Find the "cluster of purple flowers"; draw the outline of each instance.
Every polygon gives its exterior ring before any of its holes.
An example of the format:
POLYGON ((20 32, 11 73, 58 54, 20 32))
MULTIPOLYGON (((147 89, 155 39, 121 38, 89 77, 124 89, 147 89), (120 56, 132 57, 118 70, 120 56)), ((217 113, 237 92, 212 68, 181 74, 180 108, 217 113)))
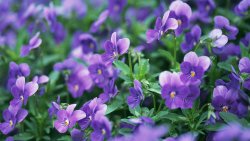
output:
POLYGON ((190 52, 185 55, 184 60, 181 64, 180 69, 181 67, 181 72, 176 73, 176 72, 170 73, 172 72, 166 71, 162 72, 159 77, 159 82, 162 88, 161 92, 162 96, 162 98, 167 101, 165 103, 167 107, 171 109, 182 108, 192 108, 193 104, 195 100, 200 94, 200 89, 199 87, 200 85, 205 72, 206 72, 211 64, 211 60, 206 56, 200 56, 199 58, 195 52, 190 52))

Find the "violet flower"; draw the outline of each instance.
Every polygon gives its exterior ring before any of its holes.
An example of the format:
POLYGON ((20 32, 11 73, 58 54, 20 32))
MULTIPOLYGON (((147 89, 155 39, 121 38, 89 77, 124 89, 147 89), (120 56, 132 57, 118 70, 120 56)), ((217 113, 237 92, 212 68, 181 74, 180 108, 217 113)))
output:
POLYGON ((121 13, 123 9, 126 5, 127 4, 127 0, 109 0, 108 10, 110 14, 111 17, 115 19, 119 19, 121 13))
POLYGON ((214 29, 209 33, 209 38, 213 39, 212 40, 212 46, 215 47, 222 48, 228 41, 228 37, 226 35, 222 34, 222 30, 220 29, 216 29, 218 28, 214 29))
POLYGON ((215 28, 218 28, 225 31, 226 32, 226 36, 227 36, 229 40, 236 39, 236 35, 238 34, 238 30, 237 27, 230 25, 229 20, 226 18, 222 16, 215 16, 214 20, 215 26, 215 28))
POLYGON ((93 53, 97 50, 97 43, 95 39, 91 34, 83 33, 76 33, 73 38, 72 47, 74 48, 81 47, 82 51, 84 54, 93 53))
POLYGON ((132 88, 130 88, 130 94, 127 98, 127 102, 130 108, 134 108, 140 104, 140 103, 144 98, 144 97, 141 84, 138 80, 134 80, 134 87, 132 88))
POLYGON ((176 29, 175 30, 175 35, 178 36, 181 34, 184 29, 188 27, 190 18, 191 18, 192 12, 191 8, 188 4, 183 2, 179 0, 175 0, 177 1, 174 1, 170 4, 169 9, 170 11, 174 11, 170 13, 170 17, 176 19, 178 24, 178 28, 176 29))
POLYGON ((40 32, 39 32, 34 35, 36 36, 34 36, 29 40, 29 44, 27 45, 22 46, 20 56, 23 57, 27 56, 31 50, 37 48, 41 45, 42 41, 42 40, 43 39, 39 38, 40 32))
POLYGON ((74 68, 77 64, 78 63, 71 58, 67 58, 69 59, 65 59, 63 62, 59 62, 54 65, 54 70, 59 71, 66 70, 70 70, 74 68))
POLYGON ((14 106, 13 107, 17 106, 21 107, 23 103, 25 105, 26 105, 28 100, 28 97, 33 95, 38 89, 38 85, 37 83, 32 81, 27 83, 25 83, 25 77, 20 77, 16 80, 16 84, 12 87, 11 91, 14 98, 15 99, 11 100, 10 105, 14 106))
POLYGON ((11 90, 11 88, 14 84, 15 86, 16 80, 17 78, 22 76, 26 77, 29 76, 30 72, 30 68, 28 64, 24 63, 19 64, 19 65, 14 62, 10 62, 9 66, 8 79, 8 89, 11 90))
POLYGON ((250 6, 250 1, 248 0, 241 0, 238 5, 235 6, 235 12, 240 15, 243 15, 244 16, 247 12, 250 6))
POLYGON ((74 112, 74 110, 76 106, 76 104, 72 104, 70 105, 65 109, 67 110, 59 110, 57 113, 57 119, 54 123, 54 127, 56 128, 58 132, 63 133, 67 132, 68 128, 72 128, 75 124, 78 121, 86 117, 86 116, 85 112, 84 112, 80 110, 75 110, 74 112))
POLYGON ((101 93, 99 97, 101 98, 104 103, 108 102, 111 98, 113 98, 117 95, 118 91, 118 89, 116 85, 115 84, 115 80, 113 77, 105 87, 104 85, 104 91, 102 94, 101 93))
POLYGON ((120 55, 122 55, 126 53, 127 52, 130 45, 130 40, 128 38, 124 38, 117 40, 117 35, 115 31, 111 36, 111 40, 109 42, 109 40, 105 42, 104 49, 105 47, 105 52, 102 56, 103 61, 107 63, 108 64, 114 63, 112 62, 120 55))
POLYGON ((9 107, 9 108, 3 111, 3 119, 6 121, 2 123, 0 123, 0 129, 2 133, 6 135, 7 134, 14 130, 16 124, 22 122, 25 118, 27 116, 28 112, 27 110, 17 108, 10 106, 9 107))
MULTIPOLYGON (((241 73, 243 73, 250 74, 250 59, 246 57, 244 57, 240 59, 239 64, 238 66, 241 73)), ((244 81, 243 83, 243 87, 249 90, 250 90, 250 77, 247 77, 244 81)))
POLYGON ((60 104, 60 97, 59 95, 56 102, 53 101, 51 104, 51 106, 48 110, 48 112, 51 119, 52 117, 52 116, 57 114, 57 112, 61 109, 60 104))
POLYGON ((165 72, 160 73, 159 80, 159 82, 162 88, 161 91, 161 95, 164 100, 166 100, 165 103, 165 104, 168 108, 173 109, 180 108, 184 106, 184 98, 188 96, 190 93, 189 87, 188 87, 185 85, 183 83, 180 79, 180 74, 173 72, 175 73, 171 73, 167 71, 163 71, 165 72))
POLYGON ((204 72, 208 70, 209 66, 211 65, 211 61, 209 57, 205 56, 200 56, 199 58, 195 52, 188 52, 184 57, 184 59, 180 66, 182 74, 181 72, 181 74, 180 79, 185 83, 189 81, 194 82, 198 80, 201 80, 204 74, 204 72))
POLYGON ((84 134, 81 130, 74 128, 70 133, 72 141, 85 141, 84 138, 84 134))
POLYGON ((219 114, 219 112, 224 112, 237 113, 237 100, 236 102, 237 95, 236 91, 232 89, 228 89, 224 86, 220 85, 221 86, 216 86, 216 88, 214 88, 213 95, 212 105, 214 106, 216 114, 218 119, 220 119, 219 114))
POLYGON ((79 121, 78 122, 78 123, 82 130, 86 129, 92 122, 94 120, 97 113, 104 115, 105 115, 105 113, 107 109, 107 105, 103 104, 102 100, 99 98, 94 98, 94 99, 90 101, 85 103, 81 108, 81 110, 85 112, 86 113, 86 117, 83 119, 79 121))
POLYGON ((185 52, 191 51, 194 47, 199 42, 201 35, 201 29, 198 25, 194 25, 196 26, 193 26, 190 32, 186 33, 185 38, 185 40, 181 45, 182 52, 187 53, 185 52))
POLYGON ((98 113, 92 123, 91 126, 92 127, 94 131, 92 132, 90 136, 91 140, 96 141, 104 141, 104 139, 108 139, 107 140, 111 137, 112 124, 111 123, 108 119, 108 118, 103 115, 98 113))
POLYGON ((170 17, 170 15, 171 11, 166 11, 164 14, 163 18, 158 17, 155 24, 155 28, 153 29, 149 29, 146 34, 147 39, 147 43, 151 43, 156 40, 160 40, 161 36, 164 36, 162 35, 170 30, 174 30, 178 28, 178 21, 175 19, 170 17))

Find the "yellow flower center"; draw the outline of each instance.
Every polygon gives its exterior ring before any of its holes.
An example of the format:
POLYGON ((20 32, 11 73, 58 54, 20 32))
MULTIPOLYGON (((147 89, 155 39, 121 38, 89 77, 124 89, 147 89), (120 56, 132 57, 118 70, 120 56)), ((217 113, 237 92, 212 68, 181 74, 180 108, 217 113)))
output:
POLYGON ((194 71, 191 71, 191 77, 194 77, 196 74, 194 71))
POLYGON ((79 85, 75 85, 74 88, 75 91, 78 91, 79 89, 79 85))
POLYGON ((100 69, 98 69, 98 73, 99 75, 102 74, 102 70, 100 69))
POLYGON ((11 126, 13 125, 13 121, 11 119, 9 122, 10 127, 11 126))
POLYGON ((69 125, 69 120, 67 120, 69 119, 65 120, 64 124, 67 126, 69 125))
POLYGON ((177 20, 179 26, 180 24, 181 26, 182 22, 181 20, 177 20))
POLYGON ((222 109, 223 112, 228 112, 228 106, 223 106, 222 109))
POLYGON ((102 130, 102 134, 105 135, 106 133, 106 132, 103 128, 102 130))
POLYGON ((20 96, 21 101, 25 100, 24 99, 24 97, 22 96, 20 96))
POLYGON ((170 93, 170 97, 173 98, 175 97, 176 93, 174 91, 170 93))

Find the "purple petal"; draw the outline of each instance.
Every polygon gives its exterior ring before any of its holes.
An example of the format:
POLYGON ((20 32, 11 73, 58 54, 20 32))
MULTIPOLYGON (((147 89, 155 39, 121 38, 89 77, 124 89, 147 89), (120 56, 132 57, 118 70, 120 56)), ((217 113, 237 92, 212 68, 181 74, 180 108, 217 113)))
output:
POLYGON ((214 29, 209 33, 209 37, 212 39, 216 39, 222 35, 222 30, 220 29, 214 29))
POLYGON ((160 73, 159 78, 159 82, 162 87, 166 84, 169 83, 170 83, 171 77, 171 72, 167 71, 163 71, 165 72, 160 73))
POLYGON ((66 110, 68 114, 68 115, 72 115, 73 112, 76 106, 76 104, 73 104, 69 105, 66 109, 66 110))
POLYGON ((64 110, 59 110, 57 113, 57 119, 60 121, 66 120, 64 119, 68 117, 68 116, 66 111, 64 110))
POLYGON ((16 116, 17 120, 18 123, 22 122, 28 114, 28 111, 23 109, 20 109, 17 114, 16 116))
POLYGON ((198 65, 199 61, 199 59, 195 52, 191 52, 187 53, 184 57, 184 61, 186 62, 189 62, 191 65, 196 66, 198 65))
POLYGON ((19 90, 24 90, 25 86, 25 77, 19 77, 18 79, 17 77, 16 84, 17 88, 21 89, 19 90))
POLYGON ((32 96, 38 89, 38 84, 34 82, 30 82, 26 84, 25 87, 25 92, 30 96, 32 96))
POLYGON ((223 96, 227 93, 228 89, 224 86, 220 85, 221 86, 216 86, 218 87, 214 88, 213 93, 213 97, 221 96, 225 97, 223 96))
POLYGON ((54 127, 56 128, 59 133, 63 133, 67 132, 68 128, 68 126, 66 126, 60 121, 56 120, 54 123, 54 127))
POLYGON ((241 73, 250 73, 250 59, 246 57, 244 57, 240 59, 239 64, 238 66, 241 73))
POLYGON ((214 21, 215 23, 215 27, 218 28, 222 28, 228 25, 229 25, 229 20, 226 18, 222 16, 215 16, 214 21))
POLYGON ((177 29, 178 28, 178 24, 177 20, 173 18, 169 18, 166 23, 165 26, 165 32, 170 29, 173 30, 177 29))
POLYGON ((29 65, 25 63, 21 63, 19 66, 20 69, 23 75, 24 76, 28 76, 30 74, 30 70, 29 65))
POLYGON ((30 50, 30 46, 28 45, 24 45, 26 46, 22 46, 20 56, 23 57, 27 56, 29 54, 30 50))
POLYGON ((165 12, 162 19, 162 25, 165 25, 166 21, 167 22, 170 12, 169 10, 165 12))
POLYGON ((127 38, 122 38, 124 39, 119 39, 117 43, 118 51, 119 54, 121 55, 127 52, 128 49, 130 44, 130 40, 127 38))
POLYGON ((116 40, 117 42, 117 33, 115 32, 113 32, 111 36, 111 42, 116 46, 117 45, 116 40))
POLYGON ((71 118, 71 120, 76 121, 78 121, 86 117, 86 113, 80 110, 75 110, 73 113, 73 114, 71 118))
POLYGON ((199 61, 198 66, 201 66, 203 69, 203 71, 206 71, 209 67, 211 65, 211 61, 209 57, 205 56, 201 56, 200 58, 199 56, 199 61))
POLYGON ((152 29, 148 29, 150 30, 147 30, 146 35, 147 39, 147 43, 151 43, 156 40, 158 39, 158 31, 152 29))
POLYGON ((216 40, 215 40, 213 44, 215 45, 213 46, 219 47, 219 48, 224 46, 228 41, 228 37, 224 35, 222 35, 216 40))
POLYGON ((41 84, 47 83, 49 81, 49 77, 45 75, 43 75, 39 77, 38 83, 41 84))

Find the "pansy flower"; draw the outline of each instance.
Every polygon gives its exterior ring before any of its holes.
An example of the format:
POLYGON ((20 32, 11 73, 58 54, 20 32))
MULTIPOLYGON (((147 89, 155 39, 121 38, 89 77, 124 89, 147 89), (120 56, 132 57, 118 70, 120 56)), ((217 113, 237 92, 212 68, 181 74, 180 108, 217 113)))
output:
POLYGON ((105 91, 101 94, 100 94, 99 98, 100 97, 104 103, 108 102, 111 98, 113 98, 117 95, 118 91, 118 89, 116 85, 115 84, 115 80, 113 77, 110 81, 109 79, 109 83, 105 86, 103 90, 105 91))
POLYGON ((39 38, 40 32, 39 32, 34 35, 36 36, 34 36, 29 40, 29 44, 27 45, 22 46, 21 51, 21 52, 20 56, 23 57, 27 56, 31 50, 37 48, 41 45, 42 41, 42 40, 43 39, 39 38))
MULTIPOLYGON (((238 66, 241 73, 243 73, 250 74, 250 59, 246 57, 244 57, 240 59, 239 64, 238 66)), ((250 90, 250 77, 249 77, 245 79, 243 83, 243 87, 249 90, 250 90)))
POLYGON ((140 104, 140 103, 144 98, 144 97, 141 84, 138 80, 134 80, 134 87, 129 89, 130 90, 130 94, 127 98, 127 102, 130 108, 134 108, 140 104))
POLYGON ((0 129, 2 133, 6 135, 7 134, 11 132, 15 127, 15 125, 23 121, 28 114, 28 111, 23 109, 16 108, 11 106, 9 106, 9 108, 3 111, 3 116, 4 122, 2 123, 0 123, 0 129))
POLYGON ((208 37, 212 39, 212 46, 215 47, 221 48, 228 42, 228 38, 227 36, 223 34, 221 29, 215 28, 217 29, 214 29, 210 32, 208 37))
POLYGON ((104 46, 105 50, 105 52, 102 56, 103 61, 107 63, 108 64, 114 63, 113 62, 118 56, 126 53, 127 52, 130 45, 130 40, 128 38, 124 38, 120 39, 117 40, 117 34, 115 31, 111 36, 111 40, 106 41, 104 46))
POLYGON ((184 57, 184 58, 183 62, 182 62, 180 67, 182 72, 180 77, 182 81, 186 83, 187 82, 189 81, 194 82, 198 80, 201 80, 203 76, 205 71, 207 71, 207 70, 211 64, 211 62, 210 58, 206 56, 200 56, 199 58, 195 52, 188 52, 184 57))
POLYGON ((198 25, 194 25, 196 26, 193 26, 190 32, 186 33, 185 37, 185 41, 181 44, 181 48, 184 53, 185 53, 192 50, 197 43, 199 42, 201 35, 201 29, 198 25))
POLYGON ((32 81, 27 83, 25 83, 25 77, 20 77, 16 80, 16 84, 12 87, 11 91, 13 96, 14 96, 14 98, 10 103, 13 107, 18 106, 22 107, 22 104, 26 105, 28 100, 28 97, 33 95, 38 89, 38 85, 37 83, 32 81))
POLYGON ((57 119, 54 123, 54 127, 56 128, 58 132, 63 133, 67 132, 68 128, 72 128, 76 123, 78 121, 86 117, 85 111, 84 113, 82 110, 75 110, 74 112, 74 110, 76 106, 76 104, 73 104, 69 105, 66 109, 66 110, 63 109, 58 111, 57 114, 57 119))

